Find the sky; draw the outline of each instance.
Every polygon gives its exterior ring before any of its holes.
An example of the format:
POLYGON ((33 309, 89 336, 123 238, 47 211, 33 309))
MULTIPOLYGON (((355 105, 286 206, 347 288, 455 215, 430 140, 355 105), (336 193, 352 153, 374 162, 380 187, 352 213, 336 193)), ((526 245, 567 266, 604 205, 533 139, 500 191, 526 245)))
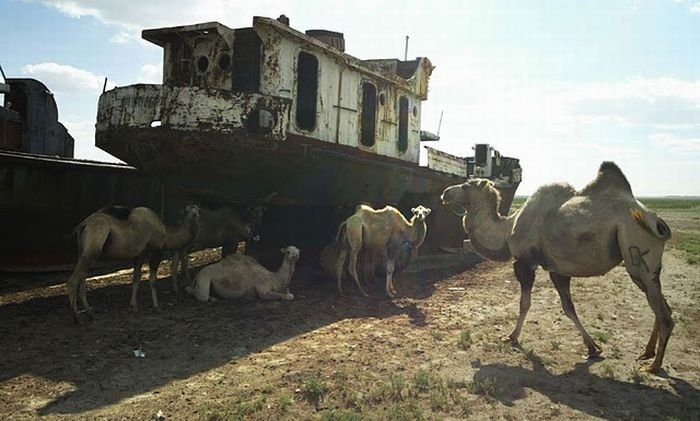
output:
POLYGON ((407 35, 409 58, 425 56, 436 66, 430 81, 429 96, 422 109, 422 129, 440 133, 441 141, 428 145, 459 156, 471 155, 474 143, 492 143, 503 155, 520 158, 524 178, 517 194, 528 195, 544 183, 566 181, 580 189, 594 177, 601 161, 614 160, 628 177, 636 196, 700 195, 700 0, 541 0, 521 1, 487 0, 402 1, 356 0, 351 2, 258 0, 254 2, 239 0, 152 0, 148 1, 76 0, 0 0, 0 63, 7 77, 32 77, 43 81, 56 97, 60 120, 74 137, 76 158, 116 161, 114 157, 94 147, 94 126, 98 99, 107 76, 108 88, 138 83, 161 83, 162 49, 140 39, 142 29, 217 21, 232 28, 251 27, 253 16, 276 17, 285 13, 296 30, 325 29, 344 33, 347 53, 360 59, 403 58, 407 35))

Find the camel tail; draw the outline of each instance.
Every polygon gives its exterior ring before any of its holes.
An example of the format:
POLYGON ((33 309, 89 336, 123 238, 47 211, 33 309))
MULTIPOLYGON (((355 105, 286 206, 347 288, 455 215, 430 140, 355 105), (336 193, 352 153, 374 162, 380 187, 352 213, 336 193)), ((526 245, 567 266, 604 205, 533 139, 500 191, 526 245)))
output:
POLYGON ((346 229, 347 221, 347 220, 342 223, 341 223, 339 227, 334 241, 337 242, 342 238, 340 237, 344 237, 346 229))
POLYGON ((666 241, 671 238, 672 233, 670 228, 664 220, 652 212, 637 208, 632 208, 630 211, 631 216, 644 230, 663 241, 666 241))

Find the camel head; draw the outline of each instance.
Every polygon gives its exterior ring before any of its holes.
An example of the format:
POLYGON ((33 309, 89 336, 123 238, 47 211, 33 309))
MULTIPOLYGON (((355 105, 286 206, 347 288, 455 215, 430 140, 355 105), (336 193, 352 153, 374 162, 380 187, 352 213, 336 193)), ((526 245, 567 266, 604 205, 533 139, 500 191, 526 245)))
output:
POLYGON ((494 187, 494 183, 486 179, 474 178, 464 183, 451 186, 445 189, 441 196, 441 203, 445 205, 460 208, 464 211, 483 203, 489 203, 494 200, 497 209, 500 199, 500 194, 494 187))
POLYGON ((294 246, 288 246, 280 250, 285 257, 284 258, 285 260, 289 260, 290 262, 294 263, 299 259, 300 255, 300 250, 294 246))
POLYGON ((418 205, 417 207, 411 209, 411 213, 412 212, 414 217, 416 221, 422 222, 426 220, 427 216, 431 213, 431 209, 423 206, 422 205, 418 205))
POLYGON ((194 223, 195 222, 199 222, 200 218, 200 208, 199 206, 195 204, 191 204, 191 205, 186 206, 183 212, 184 216, 184 220, 190 222, 194 223))

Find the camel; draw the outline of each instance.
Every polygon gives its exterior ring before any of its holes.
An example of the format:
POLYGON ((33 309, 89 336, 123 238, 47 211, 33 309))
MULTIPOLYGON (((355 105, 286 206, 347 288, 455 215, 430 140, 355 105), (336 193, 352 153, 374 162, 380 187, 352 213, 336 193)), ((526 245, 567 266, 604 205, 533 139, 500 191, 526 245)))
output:
POLYGON ((341 246, 335 270, 338 293, 342 296, 342 276, 345 269, 345 262, 349 255, 348 270, 360 291, 364 296, 368 296, 362 287, 360 283, 357 271, 359 254, 363 249, 369 256, 371 261, 375 255, 379 255, 386 266, 386 279, 385 290, 388 296, 394 297, 396 292, 393 286, 393 276, 396 266, 397 259, 402 249, 408 245, 412 250, 414 257, 419 247, 423 244, 427 232, 427 228, 425 220, 430 213, 430 209, 420 205, 412 209, 413 216, 409 222, 395 207, 387 206, 382 209, 376 210, 366 205, 359 205, 354 214, 344 221, 339 228, 335 239, 341 246))
MULTIPOLYGON (((73 272, 66 285, 67 292, 74 319, 78 324, 77 296, 79 292, 81 302, 90 319, 94 318, 87 300, 85 280, 90 265, 99 258, 115 260, 133 259, 132 293, 129 307, 133 312, 138 310, 136 298, 138 286, 141 278, 141 269, 144 258, 148 258, 149 268, 149 281, 154 309, 159 310, 157 294, 155 287, 158 266, 162 258, 162 252, 168 250, 177 250, 192 242, 197 235, 199 214, 199 206, 191 205, 185 208, 183 220, 176 227, 166 226, 154 211, 146 207, 129 208, 118 206, 105 207, 88 216, 73 230, 77 237, 78 249, 78 259, 73 272)), ((174 290, 178 293, 176 279, 172 278, 174 290)))
POLYGON ((643 291, 656 318, 649 341, 639 359, 656 358, 645 368, 653 373, 661 368, 666 347, 674 325, 669 307, 661 291, 660 275, 665 241, 671 237, 671 230, 664 221, 635 198, 630 185, 623 173, 614 162, 603 162, 595 179, 580 191, 567 184, 551 184, 540 187, 517 212, 505 218, 497 213, 500 197, 491 180, 473 179, 461 184, 448 187, 441 196, 442 204, 464 209, 463 228, 468 232, 475 251, 487 259, 498 261, 508 261, 514 258, 514 271, 521 287, 519 316, 514 329, 506 339, 516 346, 531 302, 531 293, 537 265, 547 270, 558 292, 564 312, 573 322, 582 337, 590 358, 598 357, 601 350, 582 325, 576 313, 570 292, 571 277, 587 277, 604 275, 622 261, 633 282, 643 291))
POLYGON ((216 301, 216 298, 211 295, 212 289, 220 297, 226 299, 257 295, 264 300, 294 300, 294 295, 289 292, 289 285, 294 272, 296 263, 300 256, 300 250, 292 245, 281 249, 284 256, 281 266, 277 272, 270 272, 250 256, 239 254, 230 255, 218 262, 204 267, 197 275, 192 285, 185 290, 201 302, 216 301))
POLYGON ((193 244, 189 244, 176 252, 171 262, 171 273, 174 278, 178 276, 178 265, 187 283, 192 283, 189 274, 187 255, 189 250, 198 250, 206 248, 222 247, 222 259, 234 253, 240 241, 247 240, 259 241, 259 236, 254 235, 254 229, 260 225, 264 208, 261 206, 250 209, 249 221, 245 221, 237 211, 230 207, 223 207, 216 209, 211 209, 204 207, 200 207, 199 231, 196 239, 193 244))

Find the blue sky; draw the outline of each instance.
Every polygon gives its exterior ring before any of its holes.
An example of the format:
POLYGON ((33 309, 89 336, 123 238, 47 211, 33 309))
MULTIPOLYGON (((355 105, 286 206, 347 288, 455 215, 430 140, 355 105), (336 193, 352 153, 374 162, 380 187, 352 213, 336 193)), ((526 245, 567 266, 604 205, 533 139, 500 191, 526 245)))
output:
POLYGON ((97 100, 106 76, 110 86, 160 81, 162 50, 139 39, 141 29, 215 20, 234 28, 250 26, 254 15, 275 17, 284 12, 295 29, 328 29, 345 33, 346 52, 359 58, 403 58, 405 35, 409 36, 408 57, 427 56, 436 67, 430 82, 429 98, 423 105, 422 128, 435 132, 444 110, 438 148, 461 156, 470 155, 473 143, 492 143, 505 155, 519 157, 525 174, 518 194, 528 194, 544 182, 568 181, 578 188, 588 183, 603 159, 617 162, 629 178, 636 195, 700 195, 700 0, 508 1, 396 1, 358 0, 351 2, 261 0, 254 2, 222 0, 154 0, 147 2, 96 0, 0 0, 0 63, 8 77, 34 77, 43 81, 56 95, 60 118, 76 139, 76 157, 106 160, 115 159, 94 147, 94 124, 97 100))

